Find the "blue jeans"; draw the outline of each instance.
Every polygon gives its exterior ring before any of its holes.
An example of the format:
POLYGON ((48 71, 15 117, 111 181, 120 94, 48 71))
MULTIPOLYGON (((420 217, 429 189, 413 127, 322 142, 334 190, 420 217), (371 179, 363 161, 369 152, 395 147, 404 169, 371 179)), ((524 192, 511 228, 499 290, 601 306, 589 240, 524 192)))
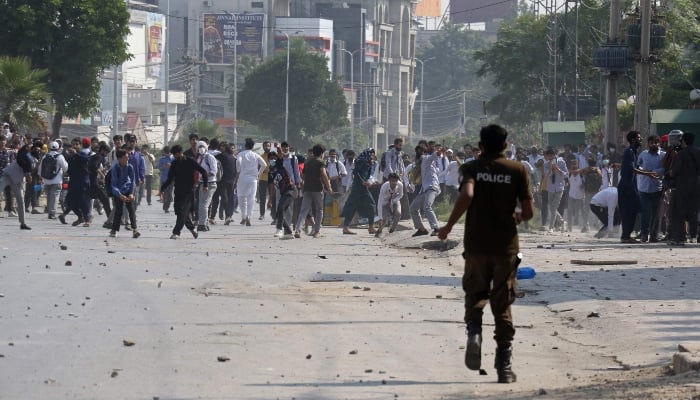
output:
POLYGON ((641 226, 641 237, 653 239, 657 239, 659 224, 658 210, 662 193, 662 191, 648 193, 644 192, 640 192, 641 226))
POLYGON ((557 223, 563 224, 564 220, 558 210, 564 191, 555 192, 547 191, 548 204, 549 210, 548 209, 549 221, 549 228, 552 229, 557 225, 557 223))
POLYGON ((419 230, 425 229, 421 219, 420 211, 422 210, 428 220, 430 227, 434 230, 438 229, 438 223, 437 218, 432 206, 438 194, 438 192, 432 189, 427 189, 427 190, 417 195, 410 205, 410 212, 413 222, 415 228, 419 230))

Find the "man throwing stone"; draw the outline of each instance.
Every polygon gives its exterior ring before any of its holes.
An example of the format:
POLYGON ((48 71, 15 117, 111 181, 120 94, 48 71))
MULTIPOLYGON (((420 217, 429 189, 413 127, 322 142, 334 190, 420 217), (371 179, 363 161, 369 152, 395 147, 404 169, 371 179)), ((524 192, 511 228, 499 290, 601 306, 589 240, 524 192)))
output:
POLYGON ((506 159, 503 153, 506 148, 507 130, 497 125, 490 125, 481 129, 479 146, 483 154, 477 159, 460 167, 461 181, 459 195, 446 225, 439 230, 438 237, 444 241, 463 213, 467 212, 464 241, 465 253, 465 270, 462 282, 465 293, 465 318, 468 334, 465 362, 469 369, 478 371, 481 367, 482 318, 484 306, 490 302, 495 322, 495 339, 497 343, 495 362, 499 383, 509 383, 517 381, 511 366, 512 342, 515 331, 511 314, 511 305, 515 299, 516 277, 519 246, 516 224, 533 218, 533 201, 529 186, 528 174, 521 163, 506 159), (520 210, 516 207, 519 200, 520 210))

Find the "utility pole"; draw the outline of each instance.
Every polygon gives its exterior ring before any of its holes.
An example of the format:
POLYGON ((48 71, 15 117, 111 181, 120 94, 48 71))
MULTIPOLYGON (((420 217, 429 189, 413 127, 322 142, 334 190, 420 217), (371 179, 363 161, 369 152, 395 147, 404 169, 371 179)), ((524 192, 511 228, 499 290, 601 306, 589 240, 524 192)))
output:
POLYGON ((113 105, 112 128, 112 134, 113 136, 117 135, 119 131, 118 126, 119 100, 118 92, 119 86, 119 70, 118 72, 119 66, 115 65, 113 69, 113 105))
POLYGON ((169 64, 170 28, 170 0, 167 1, 166 16, 166 24, 165 37, 166 41, 165 52, 164 90, 165 96, 165 108, 163 124, 164 124, 163 146, 167 145, 169 133, 169 123, 168 119, 169 113, 169 70, 170 66, 169 64))
POLYGON ((350 55, 351 61, 351 78, 350 82, 351 92, 350 116, 351 128, 351 139, 350 148, 354 150, 354 105, 355 101, 354 84, 354 60, 353 53, 343 48, 342 51, 350 55))
MULTIPOLYGON (((609 143, 616 144, 617 116, 617 72, 610 71, 606 78, 606 96, 605 119, 605 141, 604 146, 607 147, 609 143)), ((620 0, 611 0, 608 43, 616 44, 619 40, 618 34, 620 21, 620 0)))
POLYGON ((648 96, 649 88, 650 41, 651 39, 651 0, 640 0, 641 36, 640 59, 636 66, 636 85, 635 108, 635 121, 634 125, 636 130, 639 131, 642 137, 648 136, 649 130, 649 112, 648 114, 649 102, 648 96))

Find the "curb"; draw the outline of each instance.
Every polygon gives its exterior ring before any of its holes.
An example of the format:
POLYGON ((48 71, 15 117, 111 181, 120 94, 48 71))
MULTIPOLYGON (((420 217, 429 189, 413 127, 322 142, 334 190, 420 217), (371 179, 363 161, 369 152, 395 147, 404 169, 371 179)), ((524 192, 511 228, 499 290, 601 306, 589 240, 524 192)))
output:
POLYGON ((683 345, 679 345, 678 348, 679 352, 673 355, 673 370, 674 374, 681 374, 690 371, 700 371, 700 352, 693 348, 683 345))

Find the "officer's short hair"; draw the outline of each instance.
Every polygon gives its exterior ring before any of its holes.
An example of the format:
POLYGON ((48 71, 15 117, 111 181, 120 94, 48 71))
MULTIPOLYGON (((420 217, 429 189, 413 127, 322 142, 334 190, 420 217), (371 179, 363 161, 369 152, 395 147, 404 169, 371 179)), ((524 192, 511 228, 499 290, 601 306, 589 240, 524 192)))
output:
POLYGON ((499 153, 503 151, 508 134, 505 128, 495 124, 491 124, 481 129, 480 134, 480 140, 485 152, 492 153, 499 153))

